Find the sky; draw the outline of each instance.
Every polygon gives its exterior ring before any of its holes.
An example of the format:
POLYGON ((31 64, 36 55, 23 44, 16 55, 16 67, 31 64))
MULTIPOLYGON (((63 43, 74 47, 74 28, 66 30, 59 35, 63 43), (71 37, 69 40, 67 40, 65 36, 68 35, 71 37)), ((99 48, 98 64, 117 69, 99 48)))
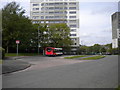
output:
POLYGON ((82 45, 89 45, 87 46, 93 45, 97 43, 98 44, 103 44, 101 45, 107 44, 112 42, 112 30, 111 15, 118 10, 118 3, 116 2, 81 2, 80 5, 80 41, 82 45))
MULTIPOLYGON (((118 1, 120 0, 80 0, 80 5, 79 3, 80 10, 78 11, 80 11, 79 15, 80 23, 79 35, 80 39, 80 44, 90 46, 95 44, 99 44, 103 45, 108 44, 112 42, 112 31, 111 20, 111 16, 113 13, 118 11, 118 1)), ((2 3, 0 0, 1 6, 0 4, 0 8, 2 8, 8 3, 12 1, 15 1, 20 4, 21 7, 26 10, 26 15, 29 16, 30 16, 30 0, 2 0, 2 3)))

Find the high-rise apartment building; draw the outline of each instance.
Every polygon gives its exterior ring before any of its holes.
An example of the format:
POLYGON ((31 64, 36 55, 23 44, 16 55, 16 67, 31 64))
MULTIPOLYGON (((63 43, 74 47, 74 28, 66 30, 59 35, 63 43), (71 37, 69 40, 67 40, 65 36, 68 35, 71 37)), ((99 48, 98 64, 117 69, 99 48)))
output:
POLYGON ((47 24, 52 23, 66 23, 70 28, 70 36, 71 40, 75 41, 73 42, 75 43, 71 46, 76 47, 80 46, 79 45, 79 1, 75 0, 30 0, 30 19, 31 19, 33 23, 49 23, 47 24))
POLYGON ((112 16, 112 48, 118 48, 118 40, 120 40, 120 12, 115 12, 112 16))

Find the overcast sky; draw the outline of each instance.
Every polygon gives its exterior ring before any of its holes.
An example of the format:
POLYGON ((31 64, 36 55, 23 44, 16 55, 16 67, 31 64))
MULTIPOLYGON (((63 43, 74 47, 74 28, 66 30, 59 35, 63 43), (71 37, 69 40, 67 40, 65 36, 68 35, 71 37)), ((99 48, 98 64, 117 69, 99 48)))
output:
POLYGON ((80 34, 81 40, 80 40, 82 44, 87 45, 92 45, 96 43, 100 44, 104 44, 111 43, 112 41, 112 32, 111 19, 111 15, 118 10, 118 3, 116 2, 81 2, 80 5, 80 34))
MULTIPOLYGON (((89 3, 88 0, 80 0, 80 28, 79 32, 80 36, 80 42, 82 45, 86 45, 88 46, 96 44, 102 44, 100 45, 111 43, 112 41, 112 33, 111 20, 111 16, 114 12, 118 11, 118 1, 120 0, 89 0, 89 3)), ((12 1, 15 1, 19 3, 21 7, 26 10, 26 15, 31 16, 29 15, 30 13, 30 0, 2 0, 0 7, 1 8, 8 3, 12 1)))

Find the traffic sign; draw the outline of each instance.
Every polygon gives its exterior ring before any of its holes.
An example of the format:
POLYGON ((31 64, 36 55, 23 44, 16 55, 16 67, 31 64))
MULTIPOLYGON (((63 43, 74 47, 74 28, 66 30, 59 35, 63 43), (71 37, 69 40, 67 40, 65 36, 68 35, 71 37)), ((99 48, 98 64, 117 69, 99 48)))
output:
POLYGON ((19 44, 20 42, 20 40, 16 40, 16 44, 19 44))

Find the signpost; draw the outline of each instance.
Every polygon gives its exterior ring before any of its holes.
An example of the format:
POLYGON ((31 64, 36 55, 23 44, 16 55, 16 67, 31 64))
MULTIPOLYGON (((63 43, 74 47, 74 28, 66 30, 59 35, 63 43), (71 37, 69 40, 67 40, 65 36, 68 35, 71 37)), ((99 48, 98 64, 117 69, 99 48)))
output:
POLYGON ((17 48, 17 57, 18 55, 18 45, 20 42, 20 40, 16 40, 17 48))

